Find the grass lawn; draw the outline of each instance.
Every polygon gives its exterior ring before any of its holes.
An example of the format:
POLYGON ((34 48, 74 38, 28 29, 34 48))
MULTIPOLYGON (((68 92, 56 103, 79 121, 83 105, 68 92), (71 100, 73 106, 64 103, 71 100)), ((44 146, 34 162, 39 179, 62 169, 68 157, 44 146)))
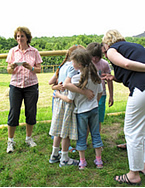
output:
MULTIPOLYGON (((8 154, 6 153, 7 141, 7 128, 0 129, 0 146, 1 150, 0 155, 0 187, 66 187, 118 187, 124 186, 128 187, 128 185, 116 183, 112 178, 116 175, 120 175, 128 172, 128 163, 126 150, 121 150, 116 148, 116 144, 124 142, 123 126, 124 118, 124 114, 120 114, 122 115, 114 116, 106 115, 105 120, 102 126, 101 136, 104 144, 104 148, 102 154, 102 158, 104 162, 104 169, 97 169, 92 161, 96 158, 95 157, 94 149, 92 147, 90 134, 88 140, 88 147, 86 151, 86 159, 88 164, 87 168, 83 171, 78 170, 76 166, 59 168, 59 163, 49 164, 49 158, 51 154, 52 148, 52 140, 48 133, 50 127, 50 123, 37 123, 34 128, 33 135, 34 140, 37 142, 38 146, 34 148, 27 147, 24 141, 25 139, 25 126, 21 126, 17 127, 15 137, 16 145, 14 153, 8 154)), ((76 159, 79 159, 78 151, 74 153, 69 153, 69 156, 76 159)), ((145 187, 145 179, 143 175, 141 175, 142 181, 142 186, 145 187)), ((71 141, 71 145, 75 147, 75 141, 71 141)))
MULTIPOLYGON (((124 187, 128 187, 128 185, 116 183, 112 178, 116 175, 121 175, 129 171, 128 166, 127 154, 126 150, 121 150, 116 148, 117 144, 125 142, 123 131, 124 117, 124 113, 117 115, 108 115, 108 113, 125 111, 126 102, 128 95, 128 89, 120 84, 114 84, 114 105, 109 108, 107 102, 106 105, 106 113, 105 120, 102 126, 101 136, 103 141, 104 147, 102 154, 102 158, 104 162, 104 169, 97 169, 92 161, 95 159, 94 149, 92 147, 90 134, 88 138, 88 147, 86 151, 86 159, 88 164, 87 168, 83 171, 78 170, 78 167, 68 167, 60 168, 59 163, 49 164, 49 158, 51 154, 53 142, 49 134, 50 123, 41 122, 45 120, 51 120, 51 103, 52 93, 51 88, 48 84, 48 81, 53 74, 44 73, 46 74, 38 74, 39 84, 39 92, 38 113, 37 117, 38 123, 34 126, 33 137, 37 144, 37 147, 31 148, 27 147, 25 143, 25 126, 21 126, 17 127, 15 137, 16 144, 15 151, 10 154, 6 154, 7 140, 7 127, 0 129, 0 187, 124 187)), ((6 124, 9 107, 8 92, 8 87, 10 79, 10 75, 6 74, 4 75, 0 75, 0 124, 6 124)), ((21 123, 25 122, 24 109, 22 106, 20 121, 21 123)), ((75 153, 68 153, 71 158, 79 159, 79 155, 76 151, 75 153)), ((145 185, 145 179, 143 175, 141 175, 143 188, 145 185)), ((71 141, 71 145, 75 148, 75 141, 71 141)))
MULTIPOLYGON (((48 80, 52 77, 53 73, 40 73, 42 74, 37 74, 39 82, 39 94, 37 120, 38 121, 50 120, 52 115, 51 111, 52 99, 52 91, 51 86, 48 85, 48 80)), ((0 120, 0 125, 5 124, 7 124, 7 118, 9 110, 9 99, 8 95, 9 91, 9 86, 11 75, 9 74, 0 74, 0 120)), ((106 109, 106 113, 123 112, 125 111, 125 108, 128 95, 128 88, 124 87, 122 84, 114 82, 114 104, 112 107, 108 107, 108 88, 106 85, 107 90, 106 109)), ((26 122, 25 121, 24 108, 24 105, 22 105, 20 119, 20 123, 26 122)))

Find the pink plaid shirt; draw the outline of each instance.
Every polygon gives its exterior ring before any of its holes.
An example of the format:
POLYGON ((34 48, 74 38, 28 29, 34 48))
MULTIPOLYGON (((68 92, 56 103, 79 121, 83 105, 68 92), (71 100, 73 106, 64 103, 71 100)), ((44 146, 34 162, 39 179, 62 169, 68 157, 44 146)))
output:
MULTIPOLYGON (((31 46, 23 53, 19 48, 19 46, 17 46, 10 49, 10 50, 7 57, 6 62, 11 63, 18 62, 22 62, 24 61, 30 64, 32 67, 39 63, 42 63, 42 60, 40 55, 37 49, 36 49, 31 46)), ((17 87, 22 88, 28 87, 34 85, 38 83, 38 79, 37 78, 36 73, 33 72, 27 69, 22 66, 17 66, 14 70, 13 74, 12 75, 10 84, 17 87)))

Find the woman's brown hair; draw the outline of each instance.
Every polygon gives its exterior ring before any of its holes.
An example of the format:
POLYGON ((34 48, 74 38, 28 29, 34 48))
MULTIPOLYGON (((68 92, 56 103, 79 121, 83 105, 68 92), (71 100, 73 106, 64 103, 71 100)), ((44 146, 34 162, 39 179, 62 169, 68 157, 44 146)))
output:
POLYGON ((28 45, 31 41, 32 37, 30 30, 26 27, 18 27, 14 32, 14 39, 17 40, 17 33, 20 32, 24 32, 28 40, 27 43, 28 45))

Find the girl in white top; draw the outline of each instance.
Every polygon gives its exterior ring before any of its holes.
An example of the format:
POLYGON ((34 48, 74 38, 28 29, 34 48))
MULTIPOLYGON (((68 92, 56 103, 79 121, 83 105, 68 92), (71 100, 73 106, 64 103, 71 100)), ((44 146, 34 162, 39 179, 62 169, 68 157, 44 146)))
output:
POLYGON ((86 88, 91 90, 94 92, 95 96, 92 100, 88 100, 84 95, 78 93, 74 93, 69 91, 68 96, 65 96, 56 91, 56 97, 58 97, 67 102, 72 102, 74 99, 75 106, 76 106, 74 111, 76 114, 77 120, 78 134, 78 138, 76 148, 79 152, 80 158, 79 169, 84 169, 87 164, 86 160, 85 159, 85 151, 87 148, 86 142, 87 132, 87 128, 89 124, 89 126, 91 134, 93 146, 95 149, 96 154, 96 158, 94 161, 98 169, 103 167, 103 163, 101 159, 101 148, 103 145, 100 135, 99 128, 99 121, 98 106, 98 102, 102 94, 103 89, 102 86, 101 80, 99 76, 95 67, 91 61, 91 58, 88 53, 85 49, 77 49, 72 52, 71 57, 72 62, 75 70, 80 70, 80 74, 78 74, 72 77, 72 83, 77 85, 78 87, 82 89, 86 88))

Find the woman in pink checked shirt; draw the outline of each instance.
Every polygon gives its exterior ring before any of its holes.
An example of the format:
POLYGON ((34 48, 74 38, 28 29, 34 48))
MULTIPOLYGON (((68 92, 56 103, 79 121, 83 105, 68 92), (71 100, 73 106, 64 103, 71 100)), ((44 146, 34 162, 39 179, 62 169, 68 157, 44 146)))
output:
POLYGON ((8 140, 7 153, 13 152, 15 143, 14 140, 14 135, 16 128, 19 124, 19 118, 21 106, 23 99, 24 99, 25 108, 26 124, 26 138, 25 142, 31 147, 37 146, 36 145, 36 144, 31 137, 33 128, 33 125, 36 124, 36 116, 38 96, 38 80, 36 74, 41 72, 41 66, 42 60, 38 50, 29 45, 29 42, 30 44, 32 38, 31 33, 29 29, 25 27, 19 27, 15 30, 14 35, 14 37, 18 44, 17 46, 12 48, 9 52, 7 57, 6 62, 8 62, 8 66, 7 69, 8 73, 12 74, 10 84, 9 101, 10 99, 10 109, 8 119, 8 140))

